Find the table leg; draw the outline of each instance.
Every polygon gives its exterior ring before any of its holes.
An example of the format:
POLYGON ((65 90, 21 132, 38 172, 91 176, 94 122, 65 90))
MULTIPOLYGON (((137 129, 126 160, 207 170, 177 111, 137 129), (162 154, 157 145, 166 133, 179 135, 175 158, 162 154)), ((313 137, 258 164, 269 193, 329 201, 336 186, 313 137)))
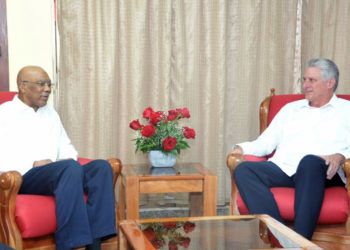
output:
POLYGON ((213 175, 206 175, 204 180, 203 195, 203 216, 215 216, 217 211, 217 176, 213 175))

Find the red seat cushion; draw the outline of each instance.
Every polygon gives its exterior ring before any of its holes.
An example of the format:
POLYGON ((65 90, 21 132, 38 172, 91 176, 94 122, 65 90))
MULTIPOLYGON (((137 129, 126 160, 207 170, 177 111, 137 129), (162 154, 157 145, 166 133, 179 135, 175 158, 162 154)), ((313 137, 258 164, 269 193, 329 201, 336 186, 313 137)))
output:
POLYGON ((31 195, 26 195, 22 194, 17 196, 16 203, 16 210, 15 217, 17 225, 18 226, 22 236, 22 238, 29 238, 47 235, 54 233, 56 228, 55 201, 53 196, 31 195))
MULTIPOLYGON (((320 224, 328 224, 345 223, 347 219, 349 212, 349 202, 347 194, 347 190, 343 187, 329 187, 331 188, 326 188, 324 200, 322 206, 321 211, 318 222, 320 224)), ((270 188, 274 196, 281 214, 282 218, 288 221, 294 221, 294 188, 276 187, 278 188, 270 188)), ((249 212, 247 208, 239 194, 238 195, 237 202, 238 208, 241 214, 248 214, 249 212)))
POLYGON ((268 158, 263 156, 261 157, 260 157, 252 155, 243 155, 245 161, 249 161, 258 162, 266 161, 267 159, 268 158))
MULTIPOLYGON (((55 200, 53 196, 33 195, 27 195, 21 194, 17 195, 16 204, 15 215, 15 219, 20 231, 23 238, 31 238, 53 234, 55 232, 56 228, 55 200)), ((91 159, 79 158, 78 160, 81 165, 84 165, 91 161, 91 159)))

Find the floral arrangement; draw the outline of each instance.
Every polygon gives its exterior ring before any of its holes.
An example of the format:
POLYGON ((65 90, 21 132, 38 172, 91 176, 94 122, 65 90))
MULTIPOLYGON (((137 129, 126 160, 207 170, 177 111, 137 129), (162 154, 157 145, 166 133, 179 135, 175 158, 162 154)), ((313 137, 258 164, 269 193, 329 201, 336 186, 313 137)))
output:
POLYGON ((181 150, 189 148, 188 142, 186 140, 195 138, 196 134, 195 130, 186 126, 179 126, 179 120, 186 118, 190 118, 190 113, 187 107, 169 110, 167 113, 162 111, 154 111, 151 107, 147 107, 143 112, 143 117, 146 121, 145 125, 141 124, 138 119, 134 120, 130 123, 130 128, 138 132, 138 134, 135 140, 136 148, 136 152, 139 150, 146 153, 152 150, 159 150, 168 154, 179 155, 181 150))
POLYGON ((187 235, 195 229, 195 224, 189 221, 185 222, 169 222, 157 223, 143 224, 141 228, 143 233, 156 249, 165 249, 167 245, 169 250, 177 250, 179 246, 184 248, 188 248, 190 244, 191 240, 187 235))

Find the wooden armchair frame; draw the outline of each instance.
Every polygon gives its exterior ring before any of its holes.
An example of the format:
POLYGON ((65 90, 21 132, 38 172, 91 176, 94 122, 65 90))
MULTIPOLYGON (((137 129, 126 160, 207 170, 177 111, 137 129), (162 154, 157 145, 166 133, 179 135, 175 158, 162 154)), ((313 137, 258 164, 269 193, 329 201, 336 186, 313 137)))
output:
MULTIPOLYGON (((313 235, 312 240, 317 241, 322 241, 335 242, 343 244, 350 244, 350 212, 346 222, 347 223, 342 224, 330 225, 318 225, 313 235)), ((229 168, 231 179, 231 189, 230 206, 229 211, 231 215, 238 215, 239 213, 237 204, 238 190, 235 181, 232 177, 235 169, 240 162, 244 161, 243 155, 237 154, 229 153, 227 157, 227 167, 229 168)), ((262 102, 260 106, 259 112, 260 130, 260 134, 267 128, 268 124, 268 116, 271 99, 271 97, 275 95, 275 89, 271 89, 270 96, 266 97, 262 102)), ((346 159, 342 167, 345 173, 347 179, 347 183, 350 183, 350 159, 346 159)), ((350 185, 347 185, 347 189, 348 199, 350 203, 350 185)))
MULTIPOLYGON (((0 237, 0 242, 1 242, 17 250, 28 249, 52 250, 56 249, 53 235, 49 235, 37 238, 23 239, 15 221, 15 208, 17 195, 22 181, 22 177, 20 173, 16 171, 10 171, 6 172, 0 172, 0 237)), ((122 169, 122 165, 120 159, 112 158, 108 160, 112 168, 114 185, 115 185, 122 169)), ((109 249, 118 249, 118 237, 116 236, 102 243, 102 248, 106 250, 109 249)))

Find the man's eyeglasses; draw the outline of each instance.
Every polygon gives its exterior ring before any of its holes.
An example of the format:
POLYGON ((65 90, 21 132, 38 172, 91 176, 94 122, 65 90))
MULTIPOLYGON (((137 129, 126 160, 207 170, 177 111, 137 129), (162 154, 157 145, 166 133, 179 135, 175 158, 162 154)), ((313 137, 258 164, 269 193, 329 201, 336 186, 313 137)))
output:
POLYGON ((27 83, 31 83, 36 84, 41 87, 43 88, 46 84, 50 89, 52 85, 52 84, 50 80, 48 81, 40 81, 36 82, 24 80, 22 80, 22 82, 27 83))

